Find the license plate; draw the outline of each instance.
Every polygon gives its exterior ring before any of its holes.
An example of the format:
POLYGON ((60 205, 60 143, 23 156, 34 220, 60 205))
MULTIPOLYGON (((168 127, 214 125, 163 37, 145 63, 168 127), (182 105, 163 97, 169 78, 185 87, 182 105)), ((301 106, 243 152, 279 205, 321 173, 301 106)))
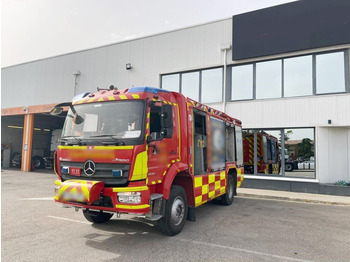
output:
POLYGON ((81 174, 81 169, 79 168, 74 167, 70 167, 69 172, 70 175, 76 176, 80 176, 81 174))
POLYGON ((76 202, 84 202, 86 201, 85 197, 82 193, 74 192, 64 192, 62 198, 64 201, 71 202, 71 201, 76 202))

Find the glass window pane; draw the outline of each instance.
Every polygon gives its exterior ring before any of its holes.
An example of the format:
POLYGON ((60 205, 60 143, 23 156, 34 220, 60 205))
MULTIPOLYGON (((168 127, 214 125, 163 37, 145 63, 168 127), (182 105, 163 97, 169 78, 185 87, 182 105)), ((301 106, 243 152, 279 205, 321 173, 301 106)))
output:
POLYGON ((257 132, 257 168, 258 174, 269 174, 276 175, 281 174, 280 148, 281 130, 263 130, 257 132))
POLYGON ((231 91, 231 100, 238 100, 253 99, 253 65, 244 65, 242 66, 238 66, 232 67, 232 71, 231 74, 232 78, 231 91))
POLYGON ((199 72, 194 72, 190 73, 186 73, 182 74, 182 94, 185 96, 190 97, 190 98, 198 101, 199 99, 199 72))
POLYGON ((285 144, 284 148, 285 156, 285 176, 294 177, 311 178, 315 178, 315 166, 314 133, 314 128, 300 128, 298 129, 285 129, 285 144))
POLYGON ((166 75, 162 76, 162 89, 165 89, 171 91, 179 92, 179 74, 174 74, 170 75, 166 75))
POLYGON ((245 174, 254 174, 254 150, 255 146, 254 141, 254 130, 243 130, 242 137, 243 135, 243 154, 244 166, 244 170, 245 174))
POLYGON ((222 102, 222 98, 223 78, 223 69, 221 68, 216 68, 218 69, 203 70, 202 73, 202 95, 201 102, 204 103, 222 102))
POLYGON ((282 175, 281 167, 280 150, 280 146, 281 130, 245 130, 243 134, 244 166, 246 174, 265 175, 282 175), (254 172, 256 167, 256 173, 254 172))
POLYGON ((344 64, 344 52, 338 52, 336 53, 322 54, 316 56, 316 86, 317 94, 333 93, 340 92, 345 92, 345 87, 344 64))
POLYGON ((312 56, 306 56, 284 59, 284 96, 286 97, 301 96, 312 95, 313 91, 312 80, 312 56))
POLYGON ((281 60, 276 60, 272 61, 262 62, 256 64, 256 99, 273 98, 277 98, 281 97, 281 69, 281 60))

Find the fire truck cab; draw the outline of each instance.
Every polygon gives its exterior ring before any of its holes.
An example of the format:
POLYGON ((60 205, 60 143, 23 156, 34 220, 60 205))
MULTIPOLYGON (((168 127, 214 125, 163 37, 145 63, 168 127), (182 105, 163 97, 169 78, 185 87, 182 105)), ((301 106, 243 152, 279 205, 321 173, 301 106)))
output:
POLYGON ((195 208, 213 199, 219 199, 223 205, 231 205, 237 188, 243 182, 243 150, 241 122, 219 111, 185 97, 180 93, 149 87, 132 87, 123 91, 113 88, 92 93, 87 93, 76 96, 71 103, 63 103, 53 108, 52 114, 62 113, 62 106, 70 106, 62 132, 62 137, 55 156, 55 171, 59 178, 55 182, 55 201, 82 210, 86 220, 95 223, 107 222, 115 213, 136 214, 152 221, 158 221, 159 228, 165 235, 175 235, 181 231, 186 220, 195 220, 195 208))
MULTIPOLYGON (((280 172, 281 163, 280 156, 278 140, 277 138, 263 131, 261 131, 256 133, 257 139, 257 173, 274 174, 279 174, 280 172)), ((246 174, 254 174, 254 133, 243 132, 244 158, 244 165, 246 174)))

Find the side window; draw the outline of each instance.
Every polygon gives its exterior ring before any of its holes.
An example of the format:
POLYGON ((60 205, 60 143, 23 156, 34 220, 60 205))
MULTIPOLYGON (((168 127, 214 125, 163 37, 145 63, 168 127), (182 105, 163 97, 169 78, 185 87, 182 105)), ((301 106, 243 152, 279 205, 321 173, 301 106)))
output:
POLYGON ((271 153, 272 149, 272 146, 271 139, 267 139, 267 144, 268 152, 267 156, 268 154, 268 161, 271 161, 272 159, 272 151, 271 153))
POLYGON ((151 106, 150 111, 150 133, 155 133, 153 132, 160 133, 161 131, 161 107, 159 106, 151 106))
POLYGON ((264 163, 267 164, 269 159, 268 157, 269 153, 269 149, 267 140, 266 136, 263 136, 263 140, 264 152, 263 157, 264 155, 264 163))
POLYGON ((198 112, 194 110, 194 122, 193 120, 194 126, 193 140, 194 146, 193 144, 194 150, 194 175, 199 175, 207 172, 207 134, 206 121, 206 117, 205 113, 199 112, 198 110, 198 112))
POLYGON ((173 119, 172 106, 168 105, 158 106, 153 104, 150 108, 150 133, 153 141, 154 140, 159 140, 163 138, 171 138, 173 133, 173 119))
POLYGON ((225 160, 226 156, 225 151, 225 124, 222 120, 211 117, 210 118, 210 126, 211 142, 212 154, 211 169, 212 171, 223 170, 225 169, 225 160))
POLYGON ((174 108, 170 105, 163 105, 163 110, 162 114, 163 114, 164 123, 162 125, 164 129, 165 134, 164 135, 165 138, 171 138, 173 133, 173 112, 172 108, 174 108))
POLYGON ((229 125, 227 126, 226 127, 226 161, 229 162, 234 162, 235 160, 235 138, 234 127, 229 125))
POLYGON ((242 128, 238 126, 235 127, 236 135, 236 151, 237 161, 237 165, 243 165, 243 147, 242 132, 242 128))

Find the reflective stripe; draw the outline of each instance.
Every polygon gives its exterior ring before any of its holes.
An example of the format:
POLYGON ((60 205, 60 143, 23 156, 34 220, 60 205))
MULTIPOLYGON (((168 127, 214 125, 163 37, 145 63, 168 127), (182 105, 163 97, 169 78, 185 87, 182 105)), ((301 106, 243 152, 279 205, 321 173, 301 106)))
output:
POLYGON ((221 171, 220 173, 217 173, 195 177, 194 182, 195 202, 195 206, 198 206, 217 197, 226 193, 226 175, 225 171, 221 171))
POLYGON ((119 96, 121 100, 122 99, 125 100, 123 99, 128 99, 126 95, 121 95, 119 96))
POLYGON ((132 182, 134 180, 138 180, 147 179, 148 167, 147 161, 148 163, 148 158, 147 151, 143 151, 136 156, 133 173, 131 178, 132 182))
POLYGON ((198 187, 202 186, 202 177, 195 177, 195 187, 198 187))
POLYGON ((138 187, 125 187, 117 188, 113 188, 113 192, 129 192, 144 191, 148 190, 148 187, 146 186, 142 186, 138 187))
POLYGON ((115 100, 115 97, 113 96, 108 96, 108 100, 115 100))
POLYGON ((120 205, 118 204, 114 207, 122 209, 136 210, 139 209, 144 209, 150 207, 150 205, 149 204, 137 205, 120 205))
POLYGON ((137 94, 132 94, 132 97, 135 99, 139 99, 141 97, 137 94))
MULTIPOLYGON (((131 146, 94 146, 93 149, 100 150, 113 150, 117 149, 119 150, 132 149, 135 147, 131 146)), ((86 149, 89 147, 87 146, 58 146, 58 149, 86 149)))
MULTIPOLYGON (((179 107, 177 107, 177 111, 178 123, 178 131, 179 147, 179 158, 181 161, 181 123, 180 118, 179 107)), ((177 104, 175 103, 172 105, 177 106, 177 104)))

